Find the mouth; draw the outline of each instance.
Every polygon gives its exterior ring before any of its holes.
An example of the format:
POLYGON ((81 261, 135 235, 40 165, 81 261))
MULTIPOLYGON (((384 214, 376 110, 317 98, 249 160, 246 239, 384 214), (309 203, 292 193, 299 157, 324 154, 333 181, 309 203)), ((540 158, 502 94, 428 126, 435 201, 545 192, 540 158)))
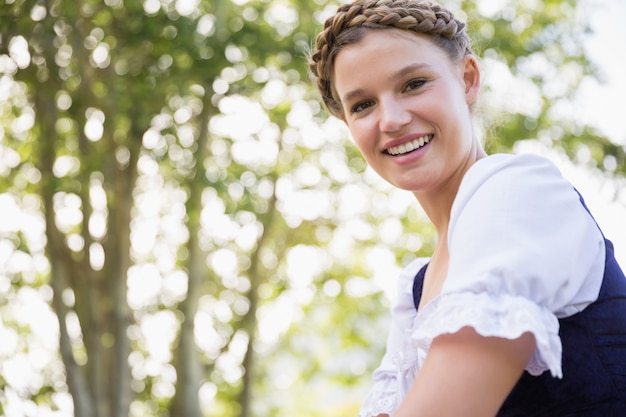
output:
POLYGON ((415 139, 409 142, 396 146, 391 147, 384 150, 383 153, 392 156, 398 156, 410 153, 426 145, 433 139, 434 135, 426 135, 415 139))

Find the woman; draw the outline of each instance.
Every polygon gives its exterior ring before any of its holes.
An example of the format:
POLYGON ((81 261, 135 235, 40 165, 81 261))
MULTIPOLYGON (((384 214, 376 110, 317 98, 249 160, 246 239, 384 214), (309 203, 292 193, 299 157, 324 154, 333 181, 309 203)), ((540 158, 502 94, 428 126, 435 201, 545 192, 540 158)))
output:
POLYGON ((309 61, 327 110, 345 122, 365 159, 376 172, 393 185, 413 193, 437 230, 437 246, 429 259, 418 259, 406 266, 399 280, 399 298, 393 309, 386 354, 374 375, 375 383, 361 410, 362 417, 377 416, 617 416, 626 415, 626 280, 614 257, 611 243, 605 239, 577 192, 548 160, 534 155, 487 155, 473 130, 472 109, 478 98, 481 84, 480 70, 462 22, 441 6, 420 0, 360 0, 342 6, 326 22, 309 61))

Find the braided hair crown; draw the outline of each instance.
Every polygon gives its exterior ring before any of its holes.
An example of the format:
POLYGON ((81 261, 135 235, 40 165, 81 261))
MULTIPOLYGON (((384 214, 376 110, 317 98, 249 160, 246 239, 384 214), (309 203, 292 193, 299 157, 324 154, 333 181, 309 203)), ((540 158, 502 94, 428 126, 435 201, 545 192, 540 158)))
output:
POLYGON ((451 59, 455 60, 472 53, 469 36, 465 33, 465 24, 455 18, 451 12, 439 5, 426 0, 357 0, 351 3, 341 5, 335 14, 326 20, 323 29, 316 37, 314 48, 309 60, 309 67, 316 81, 323 100, 330 113, 339 117, 344 113, 332 83, 335 56, 345 46, 358 42, 368 29, 399 29, 414 32, 425 36, 446 51, 451 59))

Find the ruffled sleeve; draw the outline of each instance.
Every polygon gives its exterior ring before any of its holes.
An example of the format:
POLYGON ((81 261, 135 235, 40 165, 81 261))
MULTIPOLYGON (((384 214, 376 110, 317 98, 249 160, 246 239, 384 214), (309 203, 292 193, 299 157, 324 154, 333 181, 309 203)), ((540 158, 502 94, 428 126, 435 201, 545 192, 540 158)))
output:
POLYGON ((535 376, 547 370, 554 376, 562 377, 558 318, 567 317, 580 311, 597 298, 602 279, 604 264, 604 240, 595 222, 581 203, 578 193, 551 162, 542 157, 531 155, 495 155, 479 161, 466 174, 453 205, 448 233, 449 262, 447 278, 439 296, 426 305, 415 318, 412 335, 412 345, 427 351, 433 339, 439 335, 458 331, 468 325, 484 336, 515 338, 526 332, 534 334, 537 344, 533 358, 526 369, 535 376))
POLYGON ((373 417, 383 414, 391 415, 399 405, 405 393, 401 388, 403 377, 398 371, 399 363, 403 349, 410 337, 410 330, 416 315, 412 291, 414 278, 418 271, 427 263, 428 259, 420 258, 415 260, 405 267, 399 276, 397 284, 398 292, 391 310, 391 325, 386 344, 386 352, 379 367, 373 372, 373 379, 374 383, 362 405, 359 417, 373 417))

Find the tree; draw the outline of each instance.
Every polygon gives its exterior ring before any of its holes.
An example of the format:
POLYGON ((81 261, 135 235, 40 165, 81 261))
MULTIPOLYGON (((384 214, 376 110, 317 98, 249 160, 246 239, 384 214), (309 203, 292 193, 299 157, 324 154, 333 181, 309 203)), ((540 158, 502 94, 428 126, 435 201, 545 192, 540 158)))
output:
MULTIPOLYGON (((420 210, 403 194, 393 191, 367 169, 339 122, 327 118, 307 77, 305 54, 326 13, 336 2, 199 1, 195 2, 93 0, 36 2, 13 0, 0 7, 0 116, 1 203, 21 213, 29 222, 2 225, 0 254, 8 259, 0 281, 5 296, 0 301, 5 339, 16 341, 0 353, 23 367, 33 357, 38 377, 18 379, 6 366, 0 373, 0 405, 8 416, 21 406, 75 411, 75 416, 204 415, 349 415, 383 346, 386 278, 402 264, 431 250, 433 235, 420 210), (31 299, 56 318, 58 346, 47 346, 37 338, 36 320, 15 313, 31 299), (345 394, 331 399, 321 385, 333 386, 345 394)), ((510 2, 502 10, 488 11, 484 2, 460 2, 473 23, 470 27, 486 65, 508 64, 514 76, 536 85, 537 108, 526 109, 513 105, 499 114, 498 141, 489 141, 493 150, 511 149, 518 140, 552 137, 558 127, 560 141, 549 141, 574 156, 582 145, 588 147, 598 168, 608 156, 616 159, 616 173, 624 173, 624 150, 586 127, 555 116, 554 106, 570 98, 582 76, 594 73, 576 40, 585 33, 576 26, 575 2, 552 0, 533 5, 510 2), (550 85, 564 72, 571 75, 555 95, 550 85), (540 72, 534 70, 533 61, 548 65, 540 72)))
MULTIPOLYGON (((201 169, 211 162, 209 125, 225 92, 234 97, 251 86, 242 81, 250 70, 268 74, 266 81, 281 76, 291 65, 283 37, 264 21, 254 22, 261 12, 271 17, 274 9, 262 3, 240 7, 227 2, 201 4, 188 8, 183 4, 82 2, 77 9, 73 3, 58 1, 43 5, 21 2, 4 6, 2 38, 8 40, 8 56, 13 64, 18 54, 29 57, 15 65, 11 75, 29 98, 35 121, 22 138, 14 131, 14 148, 22 150, 24 163, 8 174, 8 185, 25 169, 39 178, 22 191, 40 196, 46 231, 49 282, 54 294, 52 305, 59 319, 60 349, 76 415, 127 415, 135 396, 132 389, 149 392, 152 384, 163 383, 164 374, 140 378, 133 377, 133 344, 142 345, 141 337, 128 337, 144 317, 166 309, 180 313, 178 336, 172 347, 177 387, 170 411, 178 415, 200 415, 198 392, 203 372, 211 372, 212 364, 206 367, 194 342, 194 319, 202 296, 214 289, 218 298, 222 286, 205 278, 211 275, 204 261, 209 244, 200 242, 202 206, 205 187, 211 187, 218 202, 225 198, 233 217, 242 218, 243 224, 224 216, 237 227, 254 226, 261 230, 263 217, 254 199, 229 198, 227 183, 240 184, 239 176, 250 172, 243 166, 216 170, 211 178, 201 169), (132 271, 156 260, 158 246, 147 252, 133 246, 133 228, 137 223, 137 201, 150 192, 151 181, 160 182, 172 203, 183 200, 185 217, 178 220, 188 228, 187 235, 178 243, 169 238, 175 252, 185 252, 178 258, 170 255, 158 275, 183 271, 188 293, 179 299, 159 300, 132 310, 128 302, 127 279, 132 271), (77 204, 81 219, 62 219, 59 214, 69 204, 77 204), (78 318, 80 333, 73 337, 65 322, 68 317, 78 318), (246 51, 260 43, 257 56, 249 57, 246 51), (243 216, 246 206, 257 209, 243 216), (21 139, 30 146, 18 146, 21 139)), ((218 351, 226 349, 238 326, 252 334, 254 309, 248 314, 233 320, 218 351)), ((268 220, 276 213, 272 195, 266 208, 268 220)), ((241 255, 254 259, 254 248, 241 255)), ((254 291, 247 299, 254 308, 254 291)), ((264 189, 273 188, 272 176, 264 189)), ((29 109, 14 107, 18 113, 29 109)))

